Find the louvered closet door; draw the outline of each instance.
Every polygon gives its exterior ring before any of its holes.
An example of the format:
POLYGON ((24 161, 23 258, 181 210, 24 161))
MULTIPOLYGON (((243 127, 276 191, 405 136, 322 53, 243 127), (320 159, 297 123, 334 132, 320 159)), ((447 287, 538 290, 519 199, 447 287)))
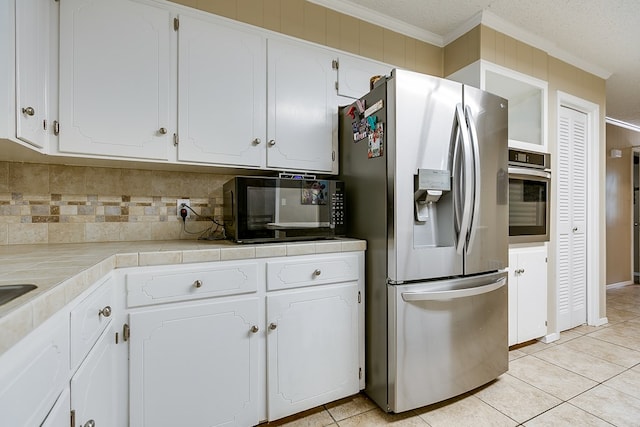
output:
POLYGON ((586 244, 587 196, 586 192, 587 152, 587 118, 586 114, 561 106, 559 121, 558 167, 555 172, 558 182, 557 210, 558 216, 557 243, 558 322, 560 331, 572 328, 586 322, 586 287, 587 283, 586 266, 587 255, 586 244))

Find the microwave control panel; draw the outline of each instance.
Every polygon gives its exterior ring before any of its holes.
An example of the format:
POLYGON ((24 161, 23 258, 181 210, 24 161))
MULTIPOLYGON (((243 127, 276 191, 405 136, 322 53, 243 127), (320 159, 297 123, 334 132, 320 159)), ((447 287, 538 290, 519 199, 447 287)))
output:
POLYGON ((340 191, 334 191, 331 196, 331 223, 337 228, 343 228, 345 223, 344 204, 344 192, 340 191))

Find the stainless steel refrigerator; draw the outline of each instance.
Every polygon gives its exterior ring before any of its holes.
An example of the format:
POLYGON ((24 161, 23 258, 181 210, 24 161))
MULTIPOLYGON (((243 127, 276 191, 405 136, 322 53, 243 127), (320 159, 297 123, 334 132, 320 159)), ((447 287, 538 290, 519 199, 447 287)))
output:
POLYGON ((340 109, 340 177, 347 185, 347 235, 367 240, 365 309, 366 317, 366 393, 385 411, 400 412, 438 402, 478 387, 496 378, 508 370, 508 300, 507 295, 508 231, 507 100, 453 81, 396 69, 359 100, 340 109))

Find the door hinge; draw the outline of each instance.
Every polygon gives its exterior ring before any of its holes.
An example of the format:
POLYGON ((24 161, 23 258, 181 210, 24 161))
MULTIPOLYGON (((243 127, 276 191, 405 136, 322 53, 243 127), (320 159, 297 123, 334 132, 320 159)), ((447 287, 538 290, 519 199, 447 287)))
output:
POLYGON ((47 121, 45 118, 43 121, 43 130, 46 131, 47 129, 47 121))
POLYGON ((179 29, 179 18, 175 17, 177 18, 174 18, 173 25, 174 31, 178 31, 179 29))
POLYGON ((333 60, 332 61, 332 67, 333 69, 338 70, 339 68, 339 60, 337 59, 333 60))
POLYGON ((174 146, 176 146, 177 147, 179 143, 179 139, 177 133, 174 133, 173 136, 173 142, 174 146))
POLYGON ((358 291, 358 303, 361 303, 361 291, 358 291))
POLYGON ((338 81, 336 81, 334 87, 335 85, 335 90, 338 91, 339 89, 339 85, 338 81))
POLYGON ((53 132, 55 136, 58 136, 59 134, 59 128, 60 130, 59 122, 56 120, 54 120, 53 125, 53 132))
POLYGON ((128 341, 130 338, 130 329, 129 325, 125 323, 123 326, 123 330, 122 333, 123 337, 122 337, 124 342, 128 341))
POLYGON ((362 369, 363 368, 359 367, 359 379, 363 379, 362 378, 363 373, 362 375, 362 369))
POLYGON ((549 258, 545 257, 545 263, 548 263, 548 259, 549 258))
POLYGON ((548 323, 545 319, 545 326, 548 326, 548 323))
POLYGON ((70 413, 70 425, 71 427, 75 427, 75 410, 71 410, 70 413))
POLYGON ((335 161, 336 159, 336 153, 334 149, 332 152, 332 161, 335 161))

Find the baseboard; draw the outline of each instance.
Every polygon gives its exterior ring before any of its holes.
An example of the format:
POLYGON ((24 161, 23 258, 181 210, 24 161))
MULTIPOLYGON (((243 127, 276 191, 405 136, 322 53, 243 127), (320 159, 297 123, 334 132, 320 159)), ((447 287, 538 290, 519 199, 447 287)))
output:
POLYGON ((546 344, 559 340, 560 336, 560 334, 556 332, 557 333, 552 333, 542 337, 542 338, 538 339, 542 342, 546 344))
POLYGON ((608 323, 608 319, 607 317, 603 317, 596 321, 597 322, 593 325, 591 326, 596 326, 596 327, 604 325, 608 323))
POLYGON ((620 282, 606 285, 606 288, 607 290, 612 289, 623 287, 625 286, 634 284, 634 282, 632 281, 622 281, 624 282, 620 282))

